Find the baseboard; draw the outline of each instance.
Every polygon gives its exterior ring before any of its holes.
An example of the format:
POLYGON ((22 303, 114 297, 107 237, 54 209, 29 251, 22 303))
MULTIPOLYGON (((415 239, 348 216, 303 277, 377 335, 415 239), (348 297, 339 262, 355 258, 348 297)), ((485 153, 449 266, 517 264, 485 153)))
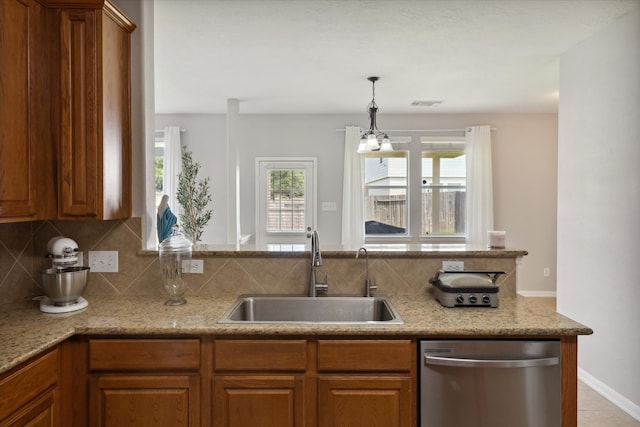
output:
POLYGON ((578 379, 581 381, 625 412, 640 422, 640 406, 631 401, 608 386, 582 369, 578 367, 578 379))
POLYGON ((552 298, 556 298, 556 291, 533 291, 519 290, 516 292, 520 295, 527 297, 552 298))

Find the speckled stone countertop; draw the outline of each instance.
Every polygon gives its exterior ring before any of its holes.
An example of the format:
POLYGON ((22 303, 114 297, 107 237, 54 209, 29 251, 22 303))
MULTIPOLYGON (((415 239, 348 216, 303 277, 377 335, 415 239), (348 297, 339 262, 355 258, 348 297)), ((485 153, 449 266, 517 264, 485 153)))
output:
POLYGON ((35 302, 21 306, 9 305, 0 306, 0 374, 74 335, 189 336, 206 335, 227 336, 231 335, 312 336, 397 336, 418 338, 427 337, 525 337, 587 335, 592 333, 591 329, 557 313, 545 305, 520 296, 501 297, 499 308, 446 308, 439 305, 429 293, 421 297, 393 296, 391 300, 404 320, 404 325, 370 325, 268 324, 217 324, 218 320, 237 298, 233 296, 226 298, 187 297, 187 305, 172 307, 164 306, 164 296, 141 296, 87 297, 90 306, 80 311, 64 314, 47 314, 40 312, 35 302))
MULTIPOLYGON (((463 244, 367 244, 363 246, 370 252, 371 257, 384 258, 394 258, 398 257, 407 258, 471 258, 475 257, 494 258, 515 258, 525 256, 529 253, 525 250, 506 248, 489 248, 463 244)), ((193 257, 218 258, 227 258, 232 257, 239 258, 246 257, 269 258, 296 258, 309 256, 309 248, 303 244, 230 245, 212 245, 200 244, 193 251, 193 257)), ((322 255, 327 258, 353 258, 358 248, 346 248, 342 246, 329 246, 323 246, 322 255)), ((151 250, 141 250, 137 256, 157 257, 159 252, 151 250)))

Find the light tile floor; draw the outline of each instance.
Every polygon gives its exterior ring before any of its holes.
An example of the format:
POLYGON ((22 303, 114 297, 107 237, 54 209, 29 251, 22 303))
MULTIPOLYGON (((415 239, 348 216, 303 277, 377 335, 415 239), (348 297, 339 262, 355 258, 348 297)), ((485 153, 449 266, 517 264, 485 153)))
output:
MULTIPOLYGON (((640 427, 640 420, 639 422, 598 393, 583 383, 579 381, 578 390, 578 427, 640 427)), ((549 305, 555 308, 556 303, 555 298, 535 298, 536 300, 549 305)))
POLYGON ((601 395, 583 383, 579 381, 578 390, 578 427, 640 427, 640 421, 636 420, 625 412, 620 409, 601 395))

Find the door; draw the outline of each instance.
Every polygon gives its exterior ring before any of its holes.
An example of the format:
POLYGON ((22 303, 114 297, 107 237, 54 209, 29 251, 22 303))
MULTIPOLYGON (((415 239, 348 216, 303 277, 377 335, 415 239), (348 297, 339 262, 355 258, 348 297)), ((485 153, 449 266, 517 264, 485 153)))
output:
POLYGON ((256 244, 296 244, 305 245, 307 241, 306 234, 308 226, 315 230, 316 224, 316 158, 256 158, 256 244))
POLYGON ((421 427, 561 427, 561 392, 560 341, 483 340, 461 341, 423 341, 421 347, 422 363, 420 381, 420 409, 421 427))
POLYGON ((318 410, 319 418, 319 427, 409 427, 411 423, 411 379, 407 377, 380 376, 376 375, 371 377, 343 375, 339 376, 327 376, 319 378, 319 406, 318 410))
POLYGON ((91 380, 90 409, 91 426, 102 427, 149 427, 161 425, 176 427, 196 426, 200 422, 199 405, 199 377, 195 375, 98 375, 91 380))
POLYGON ((56 100, 55 88, 47 60, 54 46, 48 24, 47 11, 40 3, 30 0, 1 0, 0 8, 0 222, 27 221, 53 218, 55 208, 54 174, 53 165, 55 134, 52 123, 52 110, 56 100))
POLYGON ((304 380, 302 376, 286 375, 253 375, 251 376, 224 376, 218 377, 214 380, 212 408, 213 406, 214 427, 299 427, 304 426, 304 380))

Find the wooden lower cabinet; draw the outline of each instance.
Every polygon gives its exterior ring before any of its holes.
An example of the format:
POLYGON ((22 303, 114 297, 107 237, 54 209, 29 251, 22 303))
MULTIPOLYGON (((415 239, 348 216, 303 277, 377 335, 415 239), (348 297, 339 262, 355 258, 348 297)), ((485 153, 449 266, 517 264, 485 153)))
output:
POLYGON ((313 426, 313 411, 308 411, 308 405, 312 405, 310 389, 313 385, 309 378, 309 367, 313 365, 308 354, 309 341, 302 339, 220 339, 214 341, 213 362, 212 398, 211 402, 213 427, 294 427, 313 426))
POLYGON ((357 427, 405 427, 414 426, 416 422, 416 395, 415 391, 416 355, 415 341, 407 340, 318 340, 318 427, 338 427, 342 426, 357 427))
POLYGON ((411 391, 412 383, 410 377, 380 376, 365 377, 359 376, 342 375, 338 376, 323 376, 318 379, 318 427, 339 427, 343 426, 356 427, 407 427, 412 426, 411 399, 413 395, 411 391))
POLYGON ((11 426, 48 427, 52 427, 60 425, 57 420, 58 408, 58 389, 54 388, 42 394, 24 406, 12 416, 0 423, 0 427, 11 426))
POLYGON ((415 372, 415 343, 410 340, 333 340, 221 339, 214 342, 212 393, 212 418, 214 427, 303 427, 359 427, 408 427, 416 425, 415 382, 412 376, 415 372))
POLYGON ((292 427, 305 425, 305 380, 303 375, 256 375, 240 376, 224 375, 213 379, 213 425, 221 427, 292 427))
POLYGON ((197 426, 199 422, 199 375, 128 375, 100 375, 91 379, 90 422, 91 426, 110 427, 149 427, 156 426, 178 427, 197 426))
POLYGON ((90 374, 89 399, 89 422, 92 427, 182 427, 200 425, 201 378, 200 373, 200 339, 90 339, 88 343, 88 366, 90 374))
POLYGON ((58 349, 57 348, 1 379, 0 380, 0 427, 13 426, 22 426, 41 427, 61 425, 59 420, 60 406, 58 385, 60 362, 58 349))

